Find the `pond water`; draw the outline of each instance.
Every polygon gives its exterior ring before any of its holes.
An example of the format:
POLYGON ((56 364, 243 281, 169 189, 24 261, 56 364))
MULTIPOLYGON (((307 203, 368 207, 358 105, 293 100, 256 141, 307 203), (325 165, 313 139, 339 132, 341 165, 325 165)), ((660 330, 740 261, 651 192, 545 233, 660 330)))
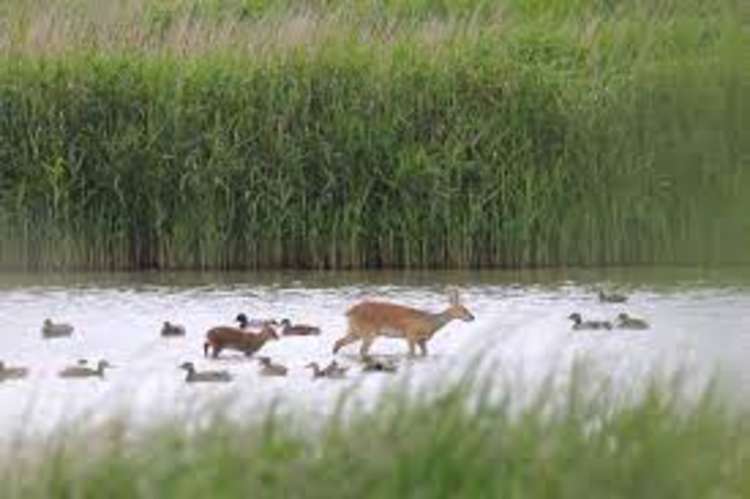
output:
POLYGON ((407 376, 426 391, 474 364, 478 356, 499 373, 537 380, 554 371, 568 369, 575 358, 592 359, 599 371, 626 386, 656 369, 664 373, 679 368, 703 378, 717 372, 736 389, 737 398, 746 398, 750 384, 750 269, 723 270, 630 268, 624 269, 543 271, 303 273, 191 273, 67 274, 30 275, 0 274, 0 361, 31 368, 28 379, 0 382, 0 428, 5 432, 52 429, 60 422, 125 412, 146 421, 215 400, 229 400, 250 414, 272 399, 312 411, 329 411, 343 391, 356 392, 364 401, 407 376), (436 311, 446 306, 448 286, 459 286, 463 302, 477 318, 473 323, 451 322, 432 339, 428 359, 407 359, 405 341, 379 338, 372 347, 373 354, 393 356, 402 366, 398 375, 362 374, 356 359, 357 345, 347 347, 335 358, 351 367, 348 380, 313 380, 305 366, 309 361, 330 362, 333 342, 345 333, 347 308, 365 298, 378 298, 436 311), (230 324, 239 311, 258 318, 282 318, 320 326, 324 332, 318 337, 286 337, 266 345, 262 352, 290 368, 289 377, 272 379, 259 376, 257 361, 229 352, 217 360, 203 358, 202 347, 206 330, 215 325, 230 324), (591 319, 612 319, 621 311, 649 320, 651 328, 645 331, 573 331, 567 316, 574 310, 591 319), (178 364, 192 360, 198 369, 215 368, 230 370, 236 378, 228 385, 187 385, 178 364), (115 365, 103 379, 68 380, 57 377, 58 370, 82 358, 94 364, 100 357, 115 365), (43 319, 72 323, 77 329, 71 338, 44 340, 39 333, 43 319), (599 303, 595 293, 598 287, 625 293, 630 297, 625 305, 599 303), (187 337, 166 339, 159 334, 164 319, 186 325, 187 337))

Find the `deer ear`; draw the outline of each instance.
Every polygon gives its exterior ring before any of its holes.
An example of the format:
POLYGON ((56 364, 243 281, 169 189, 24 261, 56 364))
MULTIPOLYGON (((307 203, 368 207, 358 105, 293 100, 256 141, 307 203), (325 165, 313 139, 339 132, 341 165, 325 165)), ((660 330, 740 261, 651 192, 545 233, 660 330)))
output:
POLYGON ((449 291, 449 300, 451 305, 456 306, 460 304, 460 300, 459 293, 457 289, 454 288, 449 291))

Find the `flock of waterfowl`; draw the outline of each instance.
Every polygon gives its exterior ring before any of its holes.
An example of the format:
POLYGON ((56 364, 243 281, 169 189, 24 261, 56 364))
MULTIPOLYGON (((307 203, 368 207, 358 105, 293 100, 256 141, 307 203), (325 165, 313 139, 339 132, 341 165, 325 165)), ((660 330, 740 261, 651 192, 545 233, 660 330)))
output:
MULTIPOLYGON (((651 326, 643 319, 632 317, 624 312, 619 313, 614 321, 604 320, 586 320, 584 321, 580 313, 574 312, 567 317, 573 322, 572 329, 577 330, 597 330, 604 329, 608 330, 615 329, 646 330, 651 326)), ((621 304, 627 302, 627 296, 620 294, 608 294, 599 289, 598 293, 599 301, 603 303, 621 304)))
MULTIPOLYGON (((279 339, 279 335, 290 336, 317 336, 322 332, 318 327, 302 324, 294 324, 288 319, 249 319, 245 313, 239 313, 235 320, 239 327, 220 326, 209 329, 204 346, 204 355, 216 358, 225 349, 238 350, 249 357, 259 351, 267 341, 279 339)), ((106 369, 113 367, 107 360, 102 359, 92 368, 86 359, 81 359, 74 365, 66 366, 56 374, 61 378, 104 378, 106 369)), ((231 382, 234 376, 226 370, 209 370, 197 371, 193 362, 184 362, 178 367, 186 371, 185 381, 189 383, 198 382, 231 382)), ((322 369, 317 362, 311 362, 306 367, 312 369, 312 378, 340 379, 345 377, 349 367, 339 365, 335 360, 322 369)), ((55 323, 46 318, 41 328, 42 338, 49 339, 71 337, 76 329, 71 324, 55 323)), ((258 357, 261 376, 286 376, 290 370, 285 366, 274 362, 269 356, 258 357)), ((363 360, 363 372, 396 372, 397 365, 384 361, 368 357, 363 360)), ((22 379, 28 376, 30 370, 25 367, 10 367, 0 361, 0 382, 8 380, 22 379)), ((183 325, 164 321, 161 330, 161 337, 184 337, 188 333, 183 325)))
MULTIPOLYGON (((474 317, 460 302, 457 290, 450 293, 449 306, 441 312, 433 313, 397 304, 365 300, 347 310, 348 327, 346 335, 334 342, 333 355, 348 344, 360 342, 360 356, 363 364, 362 372, 377 372, 394 373, 399 369, 396 363, 370 357, 369 348, 378 336, 401 338, 407 341, 410 356, 414 355, 418 346, 423 357, 427 355, 427 343, 437 331, 453 320, 473 321, 474 317)), ((321 334, 320 328, 303 324, 294 324, 288 319, 249 319, 245 313, 239 313, 235 319, 239 326, 218 326, 207 330, 203 347, 204 356, 218 357, 223 350, 235 350, 250 356, 259 352, 268 341, 277 340, 282 336, 317 336, 321 334)), ((584 320, 579 313, 572 313, 568 318, 573 321, 572 330, 627 329, 641 330, 649 328, 648 322, 623 313, 618 315, 614 323, 607 320, 584 320)), ((76 365, 68 366, 57 372, 60 378, 104 378, 105 369, 113 367, 107 360, 101 359, 94 368, 89 366, 87 360, 81 358, 76 365)), ((226 370, 197 370, 192 362, 187 361, 178 367, 186 372, 185 382, 231 382, 234 376, 226 370)), ((312 378, 340 379, 345 377, 350 367, 340 365, 334 360, 324 368, 314 361, 304 366, 312 370, 312 378)), ((41 329, 43 338, 49 339, 70 337, 74 331, 73 325, 61 323, 56 324, 46 318, 41 329)), ((286 366, 276 363, 268 356, 257 357, 261 376, 286 376, 289 370, 286 366)), ((25 378, 30 371, 26 367, 7 366, 0 361, 0 382, 25 378)), ((162 337, 185 337, 187 332, 184 326, 165 321, 161 330, 162 337)), ((627 296, 599 291, 598 296, 601 303, 626 303, 627 296)))

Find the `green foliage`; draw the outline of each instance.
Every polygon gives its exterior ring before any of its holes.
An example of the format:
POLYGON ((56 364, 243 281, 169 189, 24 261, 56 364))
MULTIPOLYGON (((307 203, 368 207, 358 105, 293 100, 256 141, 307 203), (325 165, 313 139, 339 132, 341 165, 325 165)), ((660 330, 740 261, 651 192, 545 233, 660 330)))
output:
POLYGON ((748 88, 742 62, 748 36, 728 1, 716 0, 710 13, 674 2, 477 2, 309 2, 305 8, 272 2, 217 1, 133 2, 107 29, 92 28, 93 4, 79 2, 81 24, 64 11, 50 13, 61 31, 44 31, 39 8, 6 14, 8 42, 0 55, 0 266, 30 268, 269 268, 452 267, 747 262, 750 231, 748 224, 748 88))
POLYGON ((418 396, 399 389, 383 394, 371 410, 356 410, 344 401, 339 412, 310 421, 304 412, 290 417, 277 411, 245 416, 241 422, 226 419, 219 407, 208 416, 200 411, 192 417, 151 423, 148 428, 130 431, 127 418, 62 432, 45 443, 21 439, 0 460, 0 495, 5 498, 108 498, 353 497, 521 497, 578 498, 582 497, 645 498, 738 498, 750 495, 747 462, 750 452, 750 426, 747 412, 725 406, 715 389, 710 388, 700 397, 690 396, 677 385, 654 380, 629 397, 618 396, 604 383, 596 384, 585 376, 576 375, 566 384, 549 383, 523 405, 508 394, 518 392, 494 382, 452 385, 438 389, 430 396, 418 396))

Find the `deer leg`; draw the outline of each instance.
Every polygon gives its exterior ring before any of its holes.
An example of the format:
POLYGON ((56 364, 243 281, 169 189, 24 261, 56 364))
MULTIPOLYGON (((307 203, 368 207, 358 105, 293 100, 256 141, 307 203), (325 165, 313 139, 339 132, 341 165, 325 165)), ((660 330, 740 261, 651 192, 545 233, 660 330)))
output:
POLYGON ((335 342, 333 349, 333 354, 335 354, 343 347, 347 345, 355 342, 359 340, 360 338, 349 333, 335 342))
POLYGON ((408 345, 409 351, 408 356, 410 357, 414 357, 415 355, 415 347, 416 343, 415 340, 411 339, 412 338, 407 338, 408 345))
POLYGON ((427 345, 427 341, 426 339, 422 339, 417 342, 419 347, 421 351, 421 355, 425 358, 428 354, 427 345))
POLYGON ((212 356, 214 359, 217 358, 222 349, 221 347, 214 345, 213 350, 212 356))
POLYGON ((362 343, 360 349, 360 356, 364 359, 368 358, 368 355, 369 349, 373 342, 375 338, 374 336, 371 336, 363 338, 362 343))

